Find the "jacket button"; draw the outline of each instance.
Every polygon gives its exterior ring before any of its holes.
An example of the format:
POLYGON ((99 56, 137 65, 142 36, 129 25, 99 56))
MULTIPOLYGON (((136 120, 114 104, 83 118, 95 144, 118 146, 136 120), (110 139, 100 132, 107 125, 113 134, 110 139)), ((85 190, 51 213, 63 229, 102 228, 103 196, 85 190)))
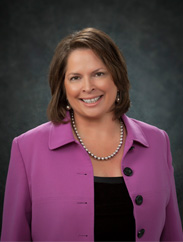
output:
POLYGON ((132 176, 133 172, 131 168, 127 167, 123 170, 123 171, 126 176, 132 176))
POLYGON ((143 197, 140 195, 138 195, 137 197, 136 195, 135 202, 137 205, 141 205, 143 202, 143 197))
POLYGON ((137 233, 138 238, 140 238, 144 235, 145 231, 146 230, 142 229, 138 232, 138 235, 137 233))
POLYGON ((135 149, 134 145, 133 147, 132 145, 129 150, 131 151, 131 150, 135 149))

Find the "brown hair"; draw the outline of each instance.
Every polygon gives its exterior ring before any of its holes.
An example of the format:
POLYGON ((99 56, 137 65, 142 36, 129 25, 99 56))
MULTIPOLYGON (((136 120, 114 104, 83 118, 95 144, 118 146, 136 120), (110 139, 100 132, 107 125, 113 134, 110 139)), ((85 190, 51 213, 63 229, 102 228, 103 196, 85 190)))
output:
POLYGON ((104 63, 111 74, 113 78, 113 80, 119 91, 120 100, 115 106, 113 111, 114 111, 115 118, 120 118, 121 115, 127 112, 130 106, 129 90, 130 86, 128 77, 126 64, 123 56, 119 49, 111 39, 108 35, 100 30, 93 28, 85 28, 66 37, 60 42, 56 48, 53 58, 50 65, 49 80, 51 91, 52 97, 50 102, 48 106, 47 113, 50 120, 55 123, 63 123, 66 116, 66 111, 67 102, 65 89, 64 82, 67 64, 68 57, 73 50, 80 48, 85 48, 92 49, 95 53, 104 63))

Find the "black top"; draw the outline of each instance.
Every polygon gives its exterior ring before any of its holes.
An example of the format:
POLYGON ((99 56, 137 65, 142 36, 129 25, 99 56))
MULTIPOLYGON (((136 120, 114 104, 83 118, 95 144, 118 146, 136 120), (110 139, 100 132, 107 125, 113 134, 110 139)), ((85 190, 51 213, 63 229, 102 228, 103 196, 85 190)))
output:
POLYGON ((94 236, 95 241, 135 241, 135 222, 133 214, 133 205, 128 193, 123 177, 94 177, 95 202, 95 219, 94 236))

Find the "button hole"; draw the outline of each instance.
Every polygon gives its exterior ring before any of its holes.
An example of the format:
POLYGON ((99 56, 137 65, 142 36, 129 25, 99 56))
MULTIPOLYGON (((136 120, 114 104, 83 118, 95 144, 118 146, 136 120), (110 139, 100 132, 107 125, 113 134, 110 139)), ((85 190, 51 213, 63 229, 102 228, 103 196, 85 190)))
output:
POLYGON ((77 172, 78 175, 87 175, 87 173, 83 173, 77 172))

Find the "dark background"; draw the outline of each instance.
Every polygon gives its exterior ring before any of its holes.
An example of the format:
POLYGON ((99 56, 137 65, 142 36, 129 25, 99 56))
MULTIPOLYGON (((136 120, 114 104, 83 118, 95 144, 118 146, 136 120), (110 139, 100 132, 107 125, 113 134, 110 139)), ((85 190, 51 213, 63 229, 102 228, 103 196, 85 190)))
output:
POLYGON ((0 0, 0 7, 0 101, 1 110, 0 127, 0 206, 1 218, 6 177, 7 173, 12 139, 24 132, 42 123, 47 121, 46 110, 50 97, 50 92, 48 84, 48 69, 55 47, 60 40, 72 31, 79 30, 85 27, 96 27, 108 33, 120 48, 126 59, 132 88, 130 93, 132 104, 128 116, 147 122, 167 131, 170 137, 180 213, 183 221, 183 152, 182 144, 183 134, 182 126, 183 122, 182 108, 183 98, 183 0, 177 0, 104 0, 94 0, 90 1, 72 0, 0 0))

